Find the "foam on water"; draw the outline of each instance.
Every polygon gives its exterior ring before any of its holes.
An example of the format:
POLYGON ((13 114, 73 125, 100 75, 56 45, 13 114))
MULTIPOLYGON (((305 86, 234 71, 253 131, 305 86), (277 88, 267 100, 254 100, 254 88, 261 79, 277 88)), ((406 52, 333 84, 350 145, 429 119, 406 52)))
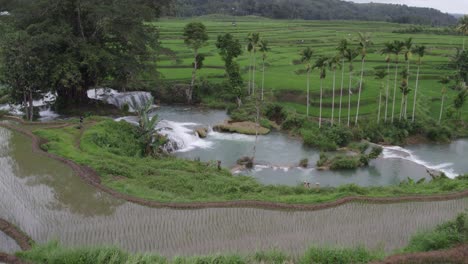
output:
POLYGON ((212 131, 209 133, 209 137, 217 140, 221 140, 238 141, 245 141, 254 142, 255 140, 255 136, 239 134, 235 133, 222 133, 214 131, 212 131))
POLYGON ((448 163, 432 164, 428 162, 423 160, 411 151, 407 149, 397 146, 384 146, 383 149, 383 158, 389 159, 390 158, 394 158, 407 160, 423 166, 431 170, 435 170, 443 172, 446 176, 453 179, 459 176, 451 167, 454 163, 448 163))

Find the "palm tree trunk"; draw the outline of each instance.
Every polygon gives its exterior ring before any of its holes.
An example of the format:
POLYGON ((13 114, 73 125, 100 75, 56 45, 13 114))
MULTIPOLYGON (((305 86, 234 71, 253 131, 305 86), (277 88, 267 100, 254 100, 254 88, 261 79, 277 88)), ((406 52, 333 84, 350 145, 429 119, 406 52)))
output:
POLYGON ((357 127, 359 116, 360 104, 362 88, 363 83, 363 79, 364 69, 365 60, 363 57, 361 65, 361 72, 359 88, 358 96, 357 109, 356 115, 355 124, 357 127))
POLYGON ((350 124, 351 110, 351 101, 352 85, 352 75, 353 75, 352 71, 350 71, 349 78, 349 83, 348 100, 348 118, 347 125, 349 128, 350 124))
POLYGON ((332 107, 331 122, 332 127, 334 123, 334 118, 335 102, 335 96, 336 80, 336 69, 334 69, 333 78, 332 96, 332 107))
MULTIPOLYGON (((409 90, 410 86, 410 81, 409 83, 410 77, 410 61, 408 58, 407 67, 407 87, 409 90)), ((404 115, 404 119, 407 120, 407 115, 408 99, 408 94, 406 94, 405 97, 405 102, 404 115)))
POLYGON ((34 114, 33 107, 33 100, 32 91, 30 88, 28 97, 29 101, 29 107, 28 111, 29 113, 28 118, 29 116, 29 121, 31 121, 32 123, 34 114))
POLYGON ((382 94, 382 89, 380 89, 379 98, 379 102, 378 113, 378 117, 377 119, 379 125, 380 123, 381 110, 382 94))
POLYGON ((196 78, 196 73, 198 65, 197 64, 198 50, 195 50, 194 63, 194 67, 192 73, 192 78, 190 87, 188 91, 186 91, 187 99, 187 101, 190 105, 192 102, 192 98, 194 86, 196 78))
POLYGON ((402 114, 404 110, 404 97, 406 97, 402 94, 401 106, 400 107, 399 121, 401 121, 402 118, 402 114))
POLYGON ((254 58, 253 56, 253 65, 252 82, 252 94, 255 95, 255 81, 256 65, 256 53, 254 50, 253 54, 254 58))
POLYGON ((445 97, 445 93, 442 97, 441 106, 439 118, 438 124, 440 125, 441 123, 443 113, 444 103, 445 97))
POLYGON ((319 113, 320 111, 319 116, 319 128, 321 128, 322 120, 322 107, 323 91, 323 78, 319 78, 321 79, 320 84, 320 106, 319 113))
POLYGON ((248 94, 251 95, 251 80, 252 64, 252 51, 250 51, 249 58, 249 63, 248 80, 248 94))
POLYGON ((342 77, 341 84, 340 95, 339 112, 339 124, 341 124, 342 105, 343 91, 344 85, 344 81, 345 65, 345 61, 343 58, 342 65, 342 77))
POLYGON ((417 99, 418 90, 419 80, 420 68, 420 64, 419 62, 417 73, 416 82, 414 98, 413 107, 412 121, 414 124, 415 120, 416 105, 417 99))
POLYGON ((262 67, 262 87, 261 96, 261 100, 264 101, 264 90, 265 74, 265 61, 263 58, 262 67))
POLYGON ((310 100, 310 69, 308 69, 307 72, 307 100, 306 104, 307 112, 307 117, 309 117, 310 100))
POLYGON ((387 122, 388 110, 388 103, 389 93, 390 77, 390 64, 391 63, 387 62, 387 79, 386 94, 385 111, 385 122, 387 122))
POLYGON ((391 121, 393 124, 394 120, 394 116, 396 100, 396 92, 397 86, 398 70, 398 62, 396 62, 395 71, 394 89, 393 95, 393 99, 392 116, 391 121))

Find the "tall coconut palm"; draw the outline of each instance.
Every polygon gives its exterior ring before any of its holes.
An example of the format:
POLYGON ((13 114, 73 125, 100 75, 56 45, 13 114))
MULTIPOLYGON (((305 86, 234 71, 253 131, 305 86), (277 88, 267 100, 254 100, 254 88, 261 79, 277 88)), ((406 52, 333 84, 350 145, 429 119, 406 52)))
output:
POLYGON ((262 52, 262 82, 261 99, 263 102, 264 98, 264 92, 265 74, 265 62, 267 58, 267 53, 272 49, 270 49, 267 41, 265 40, 261 40, 259 44, 259 51, 262 52))
POLYGON ((417 46, 413 49, 413 53, 418 55, 418 65, 416 79, 415 91, 414 98, 413 107, 412 120, 413 124, 415 121, 416 109, 416 105, 418 92, 419 84, 420 66, 421 66, 422 58, 424 57, 426 48, 423 44, 422 46, 417 46))
POLYGON ((447 90, 447 84, 451 83, 450 82, 450 77, 446 76, 439 81, 443 86, 442 91, 441 106, 439 118, 438 123, 440 126, 442 119, 443 111, 444 107, 444 103, 447 90))
POLYGON ((357 35, 359 35, 359 49, 361 56, 361 73, 359 87, 358 98, 356 115, 355 124, 356 125, 358 124, 360 105, 361 96, 363 83, 364 71, 365 59, 367 55, 367 51, 368 49, 372 44, 371 38, 371 34, 369 33, 361 33, 361 32, 357 35))
POLYGON ((460 122, 462 120, 461 115, 462 117, 462 110, 467 100, 468 96, 468 89, 466 88, 461 91, 460 91, 454 100, 454 107, 457 113, 457 118, 460 122))
POLYGON ((353 62, 359 54, 358 50, 352 48, 348 48, 346 51, 345 56, 349 64, 349 78, 348 97, 348 117, 347 124, 348 128, 350 126, 351 110, 351 105, 352 85, 353 73, 354 69, 353 62))
POLYGON ((345 71, 345 67, 346 53, 349 45, 348 40, 344 39, 340 41, 340 42, 337 49, 340 57, 342 61, 341 63, 342 71, 341 81, 340 96, 339 106, 338 123, 341 124, 342 106, 342 102, 344 85, 345 75, 344 77, 345 71))
MULTIPOLYGON (((457 27, 457 30, 463 34, 466 35, 468 35, 468 15, 466 15, 462 18, 461 18, 457 27)), ((465 50, 465 39, 463 39, 463 50, 465 50)))
POLYGON ((248 49, 250 49, 250 51, 253 57, 252 72, 251 95, 255 95, 255 85, 256 63, 256 54, 257 50, 260 40, 260 34, 258 33, 252 33, 249 35, 248 42, 248 49))
POLYGON ((329 58, 322 56, 316 60, 316 61, 313 67, 319 69, 320 85, 320 95, 319 124, 319 128, 321 128, 322 124, 322 112, 323 92, 323 81, 326 77, 326 71, 329 64, 329 58))
POLYGON ((391 119, 392 123, 394 122, 394 118, 396 99, 396 94, 398 79, 398 72, 399 56, 403 50, 404 46, 404 43, 400 41, 394 41, 393 46, 393 53, 395 56, 395 78, 394 82, 393 101, 392 112, 391 119))
POLYGON ((340 61, 341 59, 339 55, 329 58, 328 62, 329 70, 333 72, 333 76, 332 95, 332 108, 331 119, 331 123, 332 127, 334 124, 335 103, 335 99, 336 79, 336 72, 338 68, 339 66, 340 68, 340 61))
POLYGON ((408 74, 407 70, 403 70, 402 73, 402 82, 400 86, 400 90, 402 94, 401 106, 400 110, 401 109, 399 120, 401 121, 402 118, 406 119, 407 99, 408 95, 411 91, 411 90, 408 85, 407 78, 408 78, 408 74), (406 113, 404 114, 401 113, 406 113))
POLYGON ((313 53, 314 53, 312 49, 308 47, 301 52, 301 57, 300 59, 303 64, 305 64, 307 76, 307 100, 306 104, 307 110, 307 117, 309 116, 310 100, 310 73, 312 69, 311 60, 312 62, 313 53))
MULTIPOLYGON (((380 86, 379 91, 380 89, 379 96, 379 101, 378 112, 378 116, 377 121, 379 125, 380 123, 381 115, 382 101, 382 97, 384 86, 383 80, 388 76, 388 72, 387 72, 384 70, 380 70, 375 72, 375 79, 379 80, 380 82, 380 86)), ((388 94, 388 90, 387 88, 387 92, 388 94)))
POLYGON ((393 50, 394 48, 392 43, 390 42, 388 42, 384 44, 384 48, 381 50, 381 54, 387 55, 385 60, 387 65, 387 72, 386 77, 387 75, 387 81, 385 93, 385 114, 384 121, 387 122, 388 112, 388 101, 389 97, 390 77, 390 69, 391 55, 393 54, 393 50))
MULTIPOLYGON (((409 87, 410 67, 411 60, 413 47, 413 40, 411 37, 404 41, 405 45, 404 46, 404 53, 405 61, 407 65, 406 78, 406 85, 408 89, 409 87)), ((403 114, 405 119, 407 118, 407 97, 405 97, 405 108, 403 113, 400 112, 400 114, 403 114)))

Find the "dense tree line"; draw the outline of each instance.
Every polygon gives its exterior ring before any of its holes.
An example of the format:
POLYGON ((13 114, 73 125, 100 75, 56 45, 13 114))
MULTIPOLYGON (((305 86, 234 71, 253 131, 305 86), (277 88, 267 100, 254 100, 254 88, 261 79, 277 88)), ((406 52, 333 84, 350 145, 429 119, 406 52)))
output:
POLYGON ((142 76, 147 72, 147 76, 155 76, 155 51, 158 47, 158 33, 155 27, 145 24, 146 21, 154 21, 159 15, 161 7, 169 1, 153 0, 122 1, 80 0, 0 0, 0 12, 7 11, 0 18, 2 32, 1 47, 1 70, 0 81, 12 89, 14 98, 30 104, 35 93, 50 91, 57 93, 61 105, 82 104, 88 100, 86 93, 88 89, 111 82, 112 86, 123 90, 134 85, 141 86, 142 76))
POLYGON ((166 11, 166 15, 170 15, 184 17, 197 16, 211 14, 221 14, 241 16, 251 15, 255 15, 279 19, 333 20, 357 20, 384 21, 400 23, 422 24, 435 25, 451 25, 456 24, 456 18, 451 15, 443 13, 435 9, 410 7, 403 5, 381 4, 374 3, 364 4, 359 4, 338 0, 176 0, 173 4, 171 11, 166 11))

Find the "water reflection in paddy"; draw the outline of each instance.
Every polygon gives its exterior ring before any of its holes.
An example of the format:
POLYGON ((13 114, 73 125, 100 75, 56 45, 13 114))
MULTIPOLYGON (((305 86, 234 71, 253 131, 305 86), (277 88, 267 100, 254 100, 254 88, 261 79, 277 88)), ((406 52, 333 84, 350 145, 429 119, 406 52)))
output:
POLYGON ((236 252, 247 253, 253 250, 265 250, 274 247, 292 254, 299 254, 312 244, 319 245, 350 246, 364 245, 372 248, 381 244, 385 250, 390 251, 406 244, 411 233, 424 228, 430 228, 453 217, 458 213, 468 208, 467 199, 442 202, 394 204, 389 205, 349 204, 335 208, 312 212, 275 211, 246 208, 187 210, 153 209, 117 200, 88 186, 71 173, 69 169, 62 164, 31 153, 31 141, 25 137, 0 128, 0 216, 18 226, 39 243, 57 239, 66 246, 115 245, 131 251, 146 252, 157 252, 166 256, 212 254, 220 252, 236 252))

